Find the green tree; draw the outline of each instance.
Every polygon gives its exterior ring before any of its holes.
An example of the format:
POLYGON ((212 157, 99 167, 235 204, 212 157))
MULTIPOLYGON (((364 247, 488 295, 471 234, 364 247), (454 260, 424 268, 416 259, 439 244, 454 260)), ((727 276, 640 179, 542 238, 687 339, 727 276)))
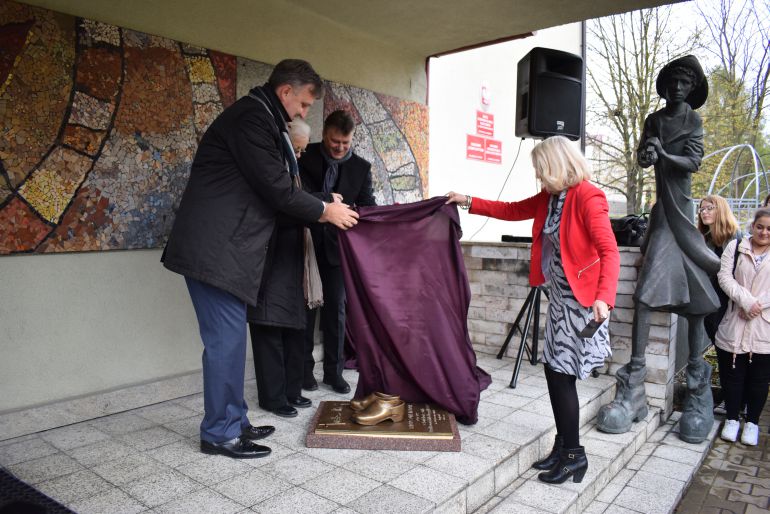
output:
POLYGON ((654 186, 651 169, 641 169, 636 162, 636 152, 645 117, 660 107, 660 100, 655 91, 656 75, 666 62, 690 52, 695 45, 695 36, 681 37, 673 20, 671 7, 662 7, 591 20, 587 24, 587 41, 588 57, 587 72, 589 87, 587 111, 587 142, 591 149, 590 156, 594 170, 594 180, 605 189, 617 192, 627 197, 627 213, 640 212, 645 209, 654 186))
MULTIPOLYGON (((701 1, 694 4, 704 28, 699 48, 714 64, 708 71, 710 91, 709 98, 701 112, 704 122, 706 154, 728 147, 740 144, 751 144, 760 155, 768 153, 770 143, 763 132, 770 81, 770 10, 765 0, 721 0, 709 2, 701 1)), ((752 155, 745 151, 740 153, 734 153, 723 165, 715 190, 727 185, 732 176, 745 175, 753 170, 752 155)), ((693 184, 693 195, 702 195, 706 194, 713 175, 724 154, 720 154, 705 161, 693 184)), ((734 182, 730 196, 740 196, 749 179, 734 182)))

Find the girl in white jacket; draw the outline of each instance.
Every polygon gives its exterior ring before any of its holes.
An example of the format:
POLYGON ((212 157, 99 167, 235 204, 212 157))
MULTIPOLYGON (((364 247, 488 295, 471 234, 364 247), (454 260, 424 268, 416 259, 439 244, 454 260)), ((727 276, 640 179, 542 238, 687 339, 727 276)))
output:
POLYGON ((734 241, 729 243, 722 254, 720 270, 718 274, 719 285, 730 298, 730 303, 717 331, 715 345, 717 350, 719 370, 724 394, 727 417, 721 435, 724 440, 736 441, 740 425, 737 412, 745 399, 747 406, 746 422, 741 435, 741 442, 747 445, 758 445, 758 420, 768 395, 768 385, 770 381, 770 256, 770 208, 759 208, 755 214, 750 236, 741 240, 739 244, 734 241), (739 254, 737 260, 734 259, 736 250, 739 254))

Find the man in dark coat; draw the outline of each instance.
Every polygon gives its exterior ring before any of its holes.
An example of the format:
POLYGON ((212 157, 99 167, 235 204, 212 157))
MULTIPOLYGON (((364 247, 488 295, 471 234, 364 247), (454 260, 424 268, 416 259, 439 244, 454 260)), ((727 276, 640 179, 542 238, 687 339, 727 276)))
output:
MULTIPOLYGON (((340 201, 357 206, 369 206, 376 205, 372 190, 371 163, 353 153, 351 147, 355 126, 353 118, 347 111, 338 110, 331 113, 324 122, 322 142, 309 145, 306 152, 299 161, 300 174, 304 188, 327 202, 340 201)), ((324 354, 323 367, 324 373, 323 382, 331 386, 336 392, 344 394, 350 392, 350 387, 342 376, 345 327, 345 292, 340 262, 336 228, 314 224, 311 229, 323 290, 324 305, 320 308, 324 354)), ((317 388, 317 383, 313 375, 314 360, 312 355, 316 314, 317 309, 309 314, 307 323, 303 388, 313 390, 317 388)))
POLYGON ((261 457, 270 453, 270 449, 252 442, 272 433, 273 427, 254 427, 249 423, 243 391, 246 344, 246 306, 256 303, 277 214, 284 213, 306 222, 331 222, 343 230, 355 225, 357 214, 342 204, 325 203, 294 186, 286 162, 294 158, 285 124, 296 116, 304 118, 309 108, 322 93, 322 81, 309 63, 299 60, 284 60, 277 64, 267 83, 254 89, 220 114, 202 137, 162 260, 167 269, 184 275, 198 321, 203 345, 204 416, 201 426, 201 451, 239 458, 261 457))

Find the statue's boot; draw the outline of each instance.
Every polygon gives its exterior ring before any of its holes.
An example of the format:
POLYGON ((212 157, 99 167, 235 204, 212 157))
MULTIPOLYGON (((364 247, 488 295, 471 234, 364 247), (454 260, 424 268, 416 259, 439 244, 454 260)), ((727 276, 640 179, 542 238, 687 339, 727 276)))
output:
POLYGON ((616 396, 612 402, 601 407, 597 416, 597 428, 603 432, 620 434, 629 431, 633 422, 642 420, 647 416, 648 410, 644 381, 646 374, 646 367, 643 360, 639 362, 633 358, 630 362, 616 372, 617 385, 616 396))
POLYGON ((686 372, 687 393, 684 403, 683 411, 679 423, 680 439, 689 443, 699 443, 706 439, 714 424, 713 407, 713 398, 711 388, 711 381, 712 367, 699 355, 695 360, 689 360, 686 372))

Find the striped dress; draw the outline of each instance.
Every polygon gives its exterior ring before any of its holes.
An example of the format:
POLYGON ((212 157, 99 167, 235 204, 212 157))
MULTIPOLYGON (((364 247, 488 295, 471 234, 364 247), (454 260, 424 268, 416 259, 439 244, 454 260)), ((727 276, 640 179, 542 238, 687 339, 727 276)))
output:
POLYGON ((543 361, 555 371, 584 379, 596 368, 603 366, 605 360, 611 353, 609 342, 608 321, 604 323, 591 338, 582 338, 577 335, 593 318, 592 308, 582 306, 576 299, 565 276, 562 261, 559 233, 563 206, 566 196, 566 190, 559 195, 553 195, 549 205, 548 215, 543 230, 543 271, 549 285, 550 297, 547 321, 545 327, 543 361))

